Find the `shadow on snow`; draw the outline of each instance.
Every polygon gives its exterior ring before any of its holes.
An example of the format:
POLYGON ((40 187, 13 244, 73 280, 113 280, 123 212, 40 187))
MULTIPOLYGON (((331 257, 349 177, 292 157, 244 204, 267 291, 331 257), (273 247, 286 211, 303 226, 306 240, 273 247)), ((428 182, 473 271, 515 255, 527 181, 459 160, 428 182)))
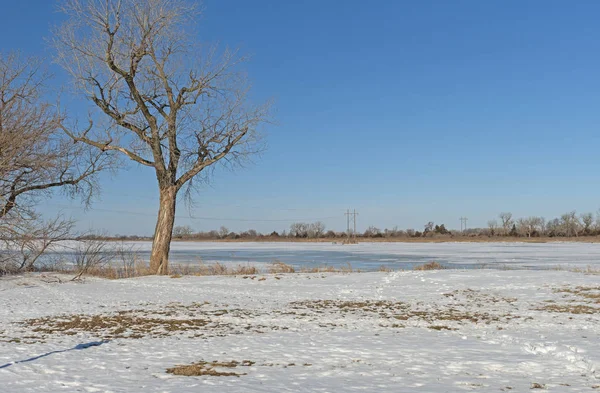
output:
POLYGON ((109 342, 109 340, 104 340, 102 341, 98 341, 86 343, 79 344, 72 348, 61 350, 52 351, 41 355, 22 360, 7 363, 3 365, 0 365, 0 369, 6 368, 15 364, 22 363, 31 362, 39 359, 45 357, 58 353, 67 352, 77 350, 81 350, 86 349, 90 347, 100 346, 101 345, 109 342))

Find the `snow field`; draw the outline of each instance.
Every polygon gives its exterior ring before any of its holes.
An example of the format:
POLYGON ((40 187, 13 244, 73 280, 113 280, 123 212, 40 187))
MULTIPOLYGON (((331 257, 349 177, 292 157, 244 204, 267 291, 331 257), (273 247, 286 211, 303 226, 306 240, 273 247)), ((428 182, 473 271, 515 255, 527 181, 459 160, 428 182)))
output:
POLYGON ((2 392, 192 392, 203 391, 236 392, 387 392, 528 391, 536 385, 553 392, 600 392, 600 280, 598 276, 560 271, 484 270, 449 270, 338 274, 297 274, 224 277, 148 277, 112 281, 87 278, 85 282, 58 282, 52 274, 0 278, 0 384, 2 392), (202 361, 253 361, 252 365, 226 369, 240 376, 178 376, 166 373, 167 368, 202 361))

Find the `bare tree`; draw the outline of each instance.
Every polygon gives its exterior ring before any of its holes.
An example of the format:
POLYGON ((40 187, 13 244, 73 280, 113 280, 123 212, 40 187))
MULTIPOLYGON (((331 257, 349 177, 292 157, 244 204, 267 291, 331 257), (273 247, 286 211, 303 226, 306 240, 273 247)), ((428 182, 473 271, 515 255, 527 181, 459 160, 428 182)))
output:
POLYGON ((0 243, 3 247, 3 251, 0 255, 0 275, 24 271, 31 271, 35 270, 42 256, 55 245, 61 241, 66 240, 72 237, 74 222, 58 217, 48 221, 44 221, 35 217, 35 219, 16 219, 3 222, 9 225, 0 225, 0 243))
POLYGON ((561 216, 561 222, 564 229, 564 232, 567 237, 578 236, 581 224, 577 216, 575 210, 570 212, 566 213, 561 216))
POLYGON ((57 60, 74 78, 76 86, 95 106, 109 125, 100 131, 91 126, 77 132, 65 127, 65 131, 76 141, 83 142, 100 150, 118 152, 138 164, 152 168, 156 173, 160 203, 150 262, 151 270, 157 274, 168 274, 168 259, 176 209, 176 196, 184 187, 189 201, 194 184, 207 179, 211 167, 218 163, 234 167, 262 150, 258 130, 268 117, 269 105, 252 106, 248 98, 249 85, 237 68, 241 60, 233 52, 225 50, 220 56, 216 49, 205 50, 194 40, 198 33, 193 24, 198 15, 195 2, 180 0, 64 0, 61 8, 68 20, 55 31, 53 42, 58 54, 57 60))
POLYGON ((74 143, 60 130, 63 120, 51 104, 43 99, 45 82, 48 76, 40 68, 39 60, 32 58, 22 59, 18 54, 0 55, 0 220, 7 219, 9 215, 22 218, 32 215, 35 203, 40 196, 47 196, 52 190, 59 189, 71 196, 80 195, 88 202, 94 194, 96 177, 94 176, 98 171, 107 167, 107 156, 101 152, 89 150, 89 146, 82 143, 74 143))
POLYGON ((499 214, 499 218, 501 219, 503 234, 504 236, 508 235, 514 223, 512 219, 512 213, 508 212, 503 212, 499 214))
POLYGON ((424 226, 424 234, 427 234, 433 231, 434 226, 434 222, 432 220, 425 225, 424 226))
POLYGON ((178 226, 174 227, 173 234, 174 237, 181 238, 192 235, 193 233, 193 229, 189 226, 185 225, 187 226, 178 226))
POLYGON ((594 227, 595 232, 600 232, 600 209, 596 211, 594 227))
POLYGON ((290 225, 290 229, 289 234, 291 237, 306 238, 309 236, 310 225, 306 223, 293 223, 290 225))
POLYGON ((562 236, 564 235, 563 228, 561 221, 557 218, 556 218, 549 220, 546 225, 546 230, 547 234, 551 237, 562 236))
POLYGON ((498 228, 498 224, 496 220, 491 220, 487 223, 488 225, 490 236, 495 236, 498 228))
POLYGON ((374 226, 369 226, 365 231, 363 234, 364 237, 383 237, 383 235, 382 231, 378 228, 374 226))
POLYGON ((228 236, 230 232, 228 228, 224 226, 221 226, 218 231, 218 237, 221 239, 223 239, 227 237, 228 236))
POLYGON ((523 218, 518 218, 515 224, 517 231, 520 236, 525 236, 530 237, 529 224, 527 219, 523 218))
POLYGON ((593 224, 594 218, 592 213, 585 213, 581 215, 581 221, 583 224, 583 231, 585 235, 589 235, 591 233, 593 224))
POLYGON ((106 154, 81 143, 75 143, 61 131, 63 119, 52 104, 43 98, 48 94, 43 85, 49 76, 43 71, 40 60, 33 58, 23 58, 17 54, 0 54, 0 240, 7 250, 0 259, 0 271, 11 271, 32 270, 42 255, 55 243, 71 236, 74 223, 70 220, 57 217, 48 221, 42 219, 34 208, 40 198, 49 196, 56 189, 71 197, 80 195, 87 204, 95 193, 97 172, 108 167, 111 162, 106 154))
POLYGON ((320 221, 318 221, 311 224, 310 223, 309 230, 309 237, 319 238, 322 237, 325 232, 326 227, 324 223, 320 221))

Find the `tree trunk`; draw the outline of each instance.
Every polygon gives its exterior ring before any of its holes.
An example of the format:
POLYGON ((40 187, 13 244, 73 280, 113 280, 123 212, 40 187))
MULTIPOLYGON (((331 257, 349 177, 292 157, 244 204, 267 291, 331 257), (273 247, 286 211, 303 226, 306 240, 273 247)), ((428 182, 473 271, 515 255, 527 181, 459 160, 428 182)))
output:
POLYGON ((157 222, 154 235, 152 250, 150 261, 150 269, 153 274, 165 275, 168 274, 168 260, 174 224, 176 207, 176 191, 175 187, 168 187, 160 190, 160 204, 157 222))

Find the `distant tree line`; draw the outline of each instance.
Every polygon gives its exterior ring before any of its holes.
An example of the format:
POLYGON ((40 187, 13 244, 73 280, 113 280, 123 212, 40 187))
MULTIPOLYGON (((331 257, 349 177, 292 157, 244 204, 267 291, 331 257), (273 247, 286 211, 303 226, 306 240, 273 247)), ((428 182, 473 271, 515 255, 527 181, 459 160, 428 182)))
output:
POLYGON ((533 216, 514 219, 510 212, 503 212, 498 215, 500 221, 494 220, 489 220, 487 229, 479 229, 476 231, 489 236, 536 237, 566 237, 595 236, 600 235, 600 210, 595 215, 590 212, 578 215, 575 211, 570 211, 558 217, 548 220, 543 217, 533 216))
MULTIPOLYGON (((225 225, 216 230, 195 232, 190 226, 176 226, 174 230, 174 238, 179 239, 199 240, 252 239, 341 239, 349 236, 354 236, 358 238, 425 238, 429 237, 440 238, 467 237, 520 237, 524 238, 545 237, 565 237, 600 236, 600 210, 595 214, 591 213, 577 214, 574 210, 547 221, 544 217, 534 216, 516 218, 509 212, 503 212, 499 214, 497 219, 489 220, 486 228, 469 228, 463 231, 457 230, 449 230, 444 223, 438 224, 432 221, 427 222, 420 231, 412 228, 399 230, 398 226, 382 229, 375 226, 370 226, 364 231, 355 234, 351 232, 327 230, 325 224, 319 221, 313 223, 297 222, 291 224, 289 229, 281 232, 273 231, 269 233, 262 233, 252 229, 240 232, 230 231, 225 225)), ((133 240, 139 238, 127 236, 119 238, 133 240)))

